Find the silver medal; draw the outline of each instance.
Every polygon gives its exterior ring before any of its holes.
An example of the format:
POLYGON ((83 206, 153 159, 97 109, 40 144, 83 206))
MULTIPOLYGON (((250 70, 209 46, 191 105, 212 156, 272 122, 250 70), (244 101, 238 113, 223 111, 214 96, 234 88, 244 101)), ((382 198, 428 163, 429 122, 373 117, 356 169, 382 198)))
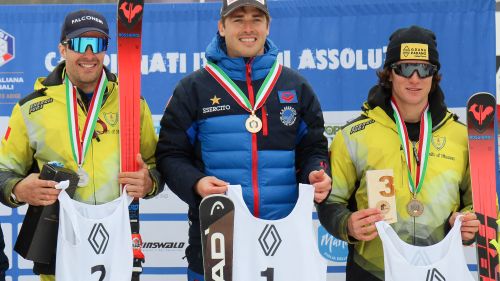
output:
POLYGON ((87 172, 81 167, 79 167, 77 173, 79 177, 79 181, 77 185, 80 187, 82 187, 88 185, 89 181, 89 176, 87 172))

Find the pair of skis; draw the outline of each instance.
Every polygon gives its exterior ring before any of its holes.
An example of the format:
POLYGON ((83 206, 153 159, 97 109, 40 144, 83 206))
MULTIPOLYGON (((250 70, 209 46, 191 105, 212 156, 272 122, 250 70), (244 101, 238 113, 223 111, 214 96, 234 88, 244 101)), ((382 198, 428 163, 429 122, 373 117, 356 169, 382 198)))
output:
POLYGON ((498 227, 497 222, 498 215, 497 202, 497 184, 498 160, 496 124, 497 116, 496 109, 497 107, 495 97, 488 93, 483 92, 472 95, 467 104, 467 119, 469 150, 470 171, 473 196, 473 204, 477 217, 481 223, 477 237, 477 249, 478 271, 480 281, 496 281, 500 280, 499 269, 499 262, 497 238, 497 231, 498 227))
MULTIPOLYGON (((134 172, 140 170, 136 161, 136 156, 140 151, 140 107, 141 85, 141 62, 142 56, 141 52, 142 24, 144 0, 118 0, 117 13, 118 69, 119 87, 120 148, 121 172, 134 172)), ((133 265, 132 281, 138 281, 142 272, 142 264, 145 258, 142 252, 142 240, 139 232, 140 228, 139 221, 139 199, 135 197, 133 201, 129 206, 129 212, 132 235, 134 260, 133 265)))

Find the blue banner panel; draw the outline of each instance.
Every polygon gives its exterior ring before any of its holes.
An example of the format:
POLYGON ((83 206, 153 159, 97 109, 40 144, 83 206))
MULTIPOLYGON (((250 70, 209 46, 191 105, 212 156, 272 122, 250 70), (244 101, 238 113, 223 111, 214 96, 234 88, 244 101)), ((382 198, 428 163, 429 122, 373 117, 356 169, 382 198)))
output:
MULTIPOLYGON (((269 6, 272 17, 270 37, 281 49, 280 57, 282 64, 296 69, 308 79, 319 97, 324 111, 357 110, 366 97, 368 90, 376 81, 375 71, 382 66, 389 36, 397 28, 417 24, 434 30, 437 36, 443 75, 442 86, 446 94, 446 101, 449 107, 463 107, 468 97, 476 91, 495 91, 495 51, 494 14, 495 2, 491 0, 324 0, 302 1, 271 1, 269 6)), ((39 76, 45 76, 61 59, 57 47, 62 22, 66 13, 75 9, 90 8, 102 12, 109 20, 112 39, 105 63, 113 72, 117 71, 116 40, 116 14, 114 5, 102 4, 98 5, 30 5, 16 6, 2 5, 0 12, 0 40, 7 50, 2 56, 2 43, 0 43, 0 115, 9 115, 12 107, 18 100, 31 92, 34 79, 39 76)), ((153 114, 162 114, 164 107, 176 84, 181 78, 204 65, 204 50, 215 33, 220 8, 219 3, 200 4, 146 4, 143 25, 143 58, 142 63, 143 83, 142 94, 150 104, 153 114)))

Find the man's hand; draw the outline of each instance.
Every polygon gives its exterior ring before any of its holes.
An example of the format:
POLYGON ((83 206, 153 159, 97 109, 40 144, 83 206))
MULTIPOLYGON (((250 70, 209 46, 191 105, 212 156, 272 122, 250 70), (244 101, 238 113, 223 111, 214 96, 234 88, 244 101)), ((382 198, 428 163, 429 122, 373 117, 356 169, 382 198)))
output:
POLYGON ((150 193, 153 187, 153 182, 149 173, 148 166, 144 162, 142 158, 141 154, 137 154, 136 160, 140 168, 137 172, 123 172, 119 174, 119 183, 125 185, 128 195, 137 198, 141 198, 145 197, 149 193, 150 193))
POLYGON ((13 192, 16 197, 16 200, 20 202, 24 202, 34 206, 46 206, 55 203, 60 192, 61 191, 54 188, 57 182, 48 180, 41 180, 38 173, 32 173, 22 180, 15 185, 13 189, 13 192))
POLYGON ((227 191, 229 183, 228 183, 217 178, 212 176, 205 176, 198 181, 195 186, 195 191, 203 198, 209 195, 214 194, 221 194, 227 191))
POLYGON ((376 208, 371 208, 367 209, 361 210, 352 213, 348 220, 348 225, 347 223, 348 230, 348 234, 356 239, 360 241, 368 241, 372 240, 378 236, 378 233, 375 226, 375 223, 384 219, 382 214, 380 210, 376 208))
POLYGON ((449 222, 452 228, 453 227, 455 220, 458 215, 463 215, 461 218, 462 223, 461 230, 461 237, 463 242, 469 241, 475 238, 475 234, 477 233, 479 228, 480 222, 477 218, 476 214, 472 212, 468 213, 466 213, 454 212, 450 218, 449 222))
POLYGON ((308 178, 311 185, 313 185, 315 189, 314 197, 314 201, 318 203, 322 202, 328 195, 331 189, 331 178, 324 171, 324 170, 311 171, 308 178))

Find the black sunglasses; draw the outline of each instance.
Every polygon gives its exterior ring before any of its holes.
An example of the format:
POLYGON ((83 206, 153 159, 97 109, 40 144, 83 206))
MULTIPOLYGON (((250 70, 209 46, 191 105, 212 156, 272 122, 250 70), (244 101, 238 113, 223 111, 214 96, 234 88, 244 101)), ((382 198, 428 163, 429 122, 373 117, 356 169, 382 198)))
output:
POLYGON ((392 63, 391 67, 397 75, 407 78, 411 77, 416 70, 417 72, 419 77, 422 78, 426 78, 434 75, 437 71, 437 66, 432 64, 420 63, 398 63, 400 64, 392 63))

